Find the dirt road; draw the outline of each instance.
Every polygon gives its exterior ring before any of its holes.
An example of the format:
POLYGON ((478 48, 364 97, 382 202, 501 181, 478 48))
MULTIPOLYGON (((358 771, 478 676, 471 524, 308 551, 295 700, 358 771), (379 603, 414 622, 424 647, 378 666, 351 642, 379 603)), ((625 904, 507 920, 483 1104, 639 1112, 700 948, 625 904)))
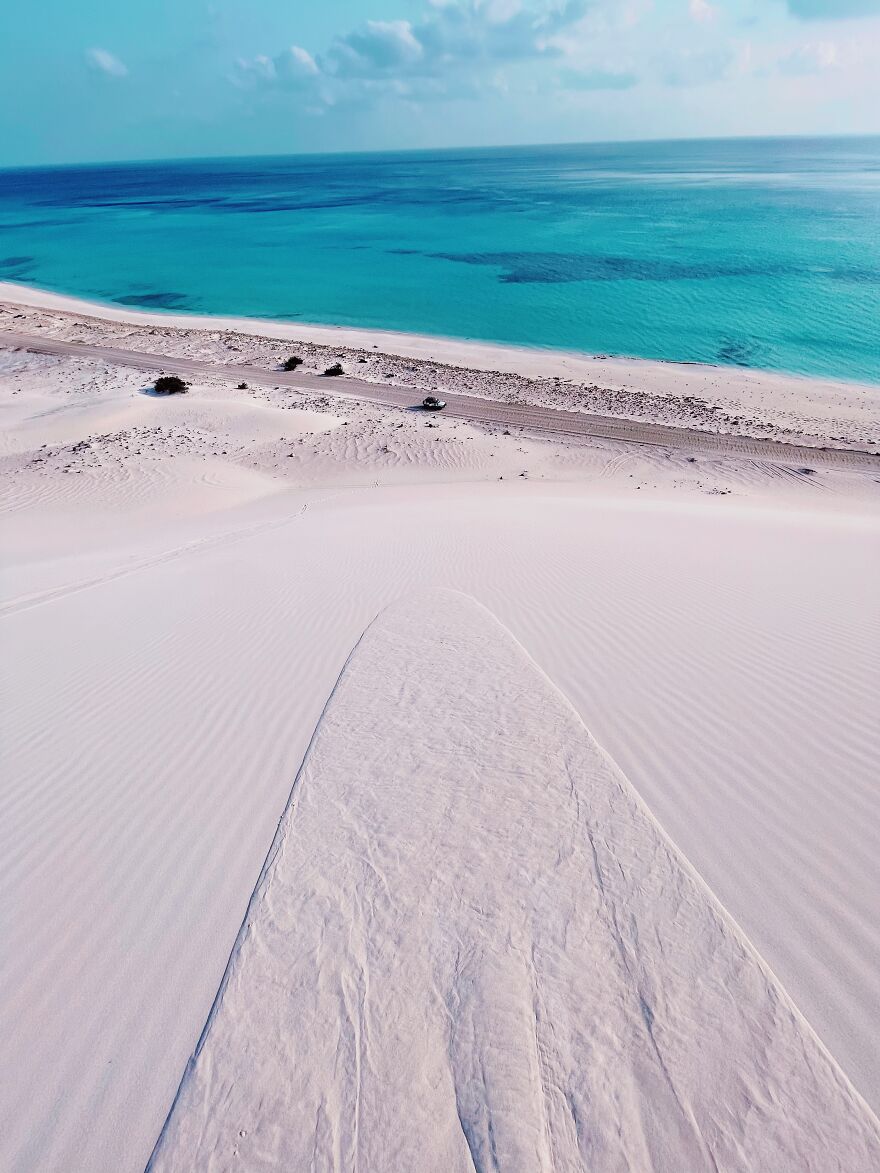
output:
MULTIPOLYGON (((736 456, 808 467, 829 467, 880 472, 880 455, 846 448, 819 448, 765 439, 755 439, 526 404, 513 404, 466 395, 443 393, 447 404, 444 415, 486 425, 523 429, 535 433, 607 439, 622 442, 672 448, 703 455, 736 456)), ((166 371, 192 376, 221 376, 240 382, 343 395, 404 409, 420 405, 422 390, 370 382, 348 375, 332 379, 311 373, 261 369, 250 365, 237 365, 66 341, 0 329, 0 347, 15 348, 38 353, 94 359, 147 372, 166 371)))

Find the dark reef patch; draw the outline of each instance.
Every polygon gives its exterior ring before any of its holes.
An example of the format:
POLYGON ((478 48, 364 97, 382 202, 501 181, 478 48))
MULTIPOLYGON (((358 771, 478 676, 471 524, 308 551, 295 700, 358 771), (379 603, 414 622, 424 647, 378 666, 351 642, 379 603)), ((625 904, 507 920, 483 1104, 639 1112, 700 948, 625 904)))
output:
POLYGON ((755 339, 723 338, 720 343, 716 352, 716 357, 718 361, 726 365, 733 365, 743 367, 763 367, 767 365, 767 349, 755 339))
POLYGON ((472 265, 495 267, 504 270, 497 279, 506 284, 530 283, 559 284, 592 281, 613 281, 628 280, 661 282, 681 280, 709 280, 718 278, 790 275, 793 271, 789 266, 719 265, 657 260, 648 258, 539 252, 489 252, 485 253, 435 253, 430 255, 437 259, 472 265))
MULTIPOLYGON (((497 268, 502 270, 497 279, 504 284, 561 284, 594 281, 601 282, 626 280, 659 282, 754 278, 815 278, 814 268, 790 263, 713 264, 638 257, 540 252, 475 252, 471 253, 430 253, 431 258, 465 264, 497 268)), ((880 271, 863 267, 849 266, 828 269, 825 275, 831 280, 856 282, 862 284, 880 282, 880 271)), ((415 250, 393 249, 396 254, 415 250)))
POLYGON ((69 228, 72 224, 80 222, 71 216, 70 218, 43 218, 28 220, 0 222, 0 231, 8 232, 19 231, 28 231, 34 228, 59 227, 69 228))
POLYGON ((6 280, 30 278, 33 272, 33 268, 36 258, 30 255, 11 255, 0 259, 0 279, 6 280))
POLYGON ((112 300, 117 304, 135 307, 173 309, 190 309, 188 296, 184 294, 170 291, 149 291, 113 297, 112 300))

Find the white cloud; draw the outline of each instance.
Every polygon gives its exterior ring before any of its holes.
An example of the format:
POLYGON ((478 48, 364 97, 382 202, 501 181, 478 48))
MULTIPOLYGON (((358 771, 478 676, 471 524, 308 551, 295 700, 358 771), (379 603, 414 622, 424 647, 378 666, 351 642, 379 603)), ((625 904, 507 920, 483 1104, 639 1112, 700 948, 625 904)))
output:
POLYGON ((546 0, 536 5, 524 5, 518 0, 449 0, 438 5, 434 3, 431 10, 418 22, 370 22, 353 32, 338 38, 329 55, 346 57, 347 50, 354 49, 362 66, 365 62, 381 72, 390 69, 426 73, 446 73, 458 67, 483 62, 499 63, 558 55, 559 51, 552 43, 552 37, 581 21, 587 9, 587 0, 565 0, 561 4, 546 0))
POLYGON ((700 23, 706 23, 714 20, 717 15, 717 9, 706 0, 690 0, 689 9, 692 19, 700 23))
POLYGON ((424 47, 415 35, 410 22, 401 20, 388 22, 367 20, 363 26, 335 40, 330 53, 336 72, 356 73, 365 76, 409 71, 420 62, 424 55, 424 47))
POLYGON ((121 78, 127 76, 128 70, 122 61, 107 50, 98 47, 87 50, 85 56, 90 67, 109 76, 121 78))
POLYGON ((334 38, 326 51, 313 57, 301 48, 270 57, 262 56, 238 62, 235 84, 307 90, 310 101, 330 107, 372 101, 385 96, 412 101, 469 98, 493 86, 498 66, 541 59, 561 59, 566 51, 559 35, 577 28, 593 0, 535 0, 528 4, 518 0, 428 0, 420 20, 368 21, 334 38))
POLYGON ((274 61, 276 73, 282 80, 295 85, 306 83, 311 79, 317 77, 320 71, 315 61, 309 53, 301 47, 294 45, 277 56, 274 61))
MULTIPOLYGON (((448 75, 458 69, 562 55, 553 38, 580 23, 587 11, 590 0, 545 0, 529 5, 513 0, 430 0, 422 18, 416 22, 368 20, 358 27, 335 38, 326 52, 314 59, 303 51, 309 62, 308 75, 320 73, 337 79, 407 77, 448 75)), ((240 64, 247 71, 267 77, 266 61, 273 61, 277 75, 279 57, 257 57, 240 64)))
POLYGON ((238 85, 261 84, 272 85, 292 89, 308 89, 320 76, 320 70, 311 55, 302 47, 294 45, 273 57, 261 55, 248 60, 240 59, 237 64, 237 71, 233 79, 238 85))

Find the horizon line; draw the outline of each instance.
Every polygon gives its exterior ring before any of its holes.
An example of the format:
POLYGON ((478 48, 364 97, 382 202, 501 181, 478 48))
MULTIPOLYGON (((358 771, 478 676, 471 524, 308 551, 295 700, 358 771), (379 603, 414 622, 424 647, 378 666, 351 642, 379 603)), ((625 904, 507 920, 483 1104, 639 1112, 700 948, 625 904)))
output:
POLYGON ((466 152, 553 149, 568 147, 602 147, 724 142, 825 141, 860 141, 880 139, 880 131, 869 133, 813 133, 750 135, 703 135, 668 137, 578 140, 565 140, 549 142, 478 144, 429 147, 407 147, 363 150, 262 152, 250 154, 221 154, 137 157, 120 159, 86 160, 73 162, 0 164, 0 172, 61 170, 71 168, 91 168, 137 166, 160 163, 177 164, 242 160, 308 158, 321 159, 386 156, 422 155, 466 152))

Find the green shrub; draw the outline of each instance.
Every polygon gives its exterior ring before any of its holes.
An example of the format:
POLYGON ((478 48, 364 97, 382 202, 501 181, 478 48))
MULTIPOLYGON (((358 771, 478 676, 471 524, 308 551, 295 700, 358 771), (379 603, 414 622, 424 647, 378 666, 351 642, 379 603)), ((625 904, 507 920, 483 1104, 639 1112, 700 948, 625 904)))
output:
POLYGON ((293 355, 284 360, 283 369, 286 371, 293 371, 300 365, 302 365, 303 361, 301 357, 293 355))
POLYGON ((155 392, 159 394, 174 394, 186 392, 188 388, 189 384, 178 376, 174 375, 162 375, 155 381, 154 388, 155 392))

